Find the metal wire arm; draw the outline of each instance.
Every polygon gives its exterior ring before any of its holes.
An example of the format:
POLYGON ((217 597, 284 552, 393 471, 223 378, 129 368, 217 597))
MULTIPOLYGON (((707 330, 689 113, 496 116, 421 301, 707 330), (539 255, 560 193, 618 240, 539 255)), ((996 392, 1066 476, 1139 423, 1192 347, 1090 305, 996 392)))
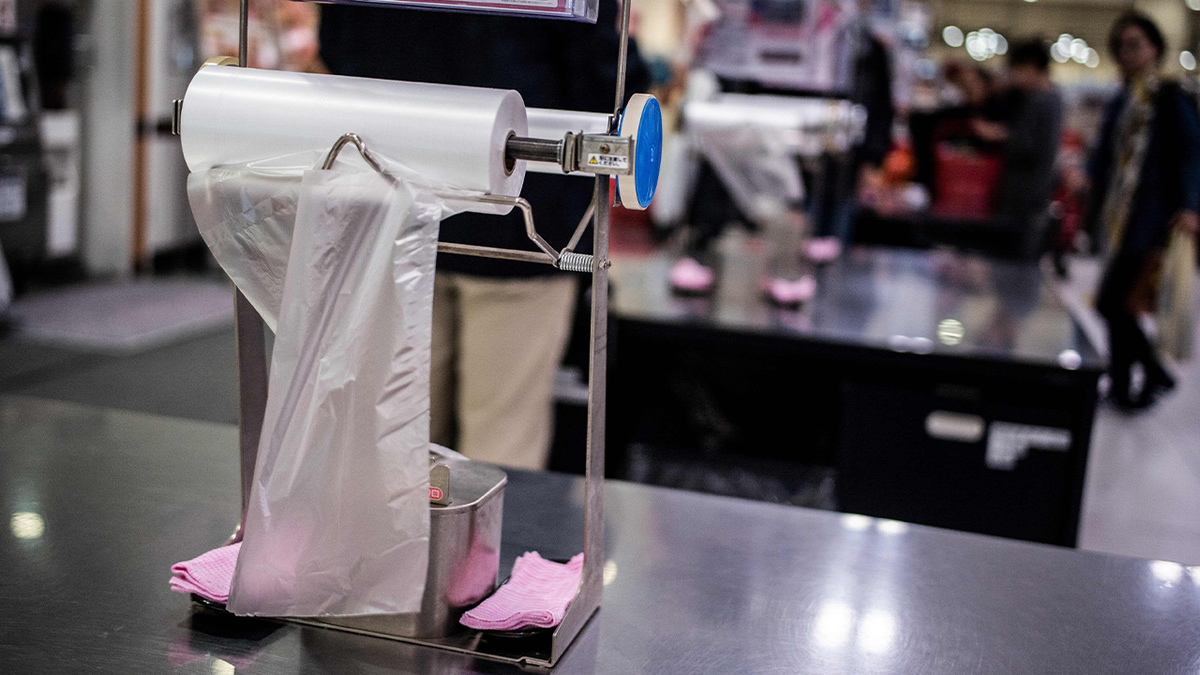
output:
MULTIPOLYGON (((445 253, 549 264, 564 271, 587 273, 594 271, 595 262, 593 256, 573 252, 574 247, 589 221, 594 210, 594 204, 590 205, 569 244, 561 251, 556 250, 537 232, 530 203, 523 198, 488 194, 478 194, 441 190, 434 190, 429 192, 437 197, 451 201, 479 203, 515 207, 522 212, 527 237, 539 248, 540 252, 439 242, 437 251, 445 253)), ((322 170, 330 170, 346 145, 353 144, 368 166, 379 174, 395 188, 401 183, 385 169, 358 134, 351 132, 343 135, 334 143, 321 166, 322 170)), ((603 266, 608 266, 608 261, 603 261, 603 266)))

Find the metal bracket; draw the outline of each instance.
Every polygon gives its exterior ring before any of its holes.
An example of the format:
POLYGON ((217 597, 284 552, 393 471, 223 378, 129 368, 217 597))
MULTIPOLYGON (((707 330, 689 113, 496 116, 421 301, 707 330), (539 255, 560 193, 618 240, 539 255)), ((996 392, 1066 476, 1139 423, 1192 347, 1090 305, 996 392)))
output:
POLYGON ((587 134, 578 137, 579 148, 576 160, 577 164, 574 170, 596 174, 611 175, 631 175, 633 171, 633 160, 635 149, 634 139, 607 135, 587 134))
MULTIPOLYGON (((573 252, 573 248, 577 243, 578 237, 573 237, 571 243, 561 251, 554 249, 537 231, 533 217, 531 204, 524 198, 443 190, 430 190, 430 194, 449 201, 490 204, 514 207, 522 212, 527 237, 540 249, 541 253, 520 250, 439 242, 438 251, 446 253, 550 264, 565 271, 592 273, 595 263, 593 256, 573 252)), ((378 173, 394 187, 400 186, 399 181, 387 171, 369 149, 363 139, 357 133, 346 133, 336 141, 322 163, 322 171, 331 169, 341 151, 348 145, 353 144, 368 166, 378 173)), ((577 234, 581 236, 586 220, 580 224, 577 234)), ((606 259, 601 264, 606 267, 610 264, 606 259)))
POLYGON ((511 159, 557 164, 561 167, 564 173, 582 172, 600 175, 632 175, 635 144, 632 138, 625 138, 611 134, 578 134, 568 131, 562 140, 552 140, 511 136, 506 143, 506 156, 511 159))

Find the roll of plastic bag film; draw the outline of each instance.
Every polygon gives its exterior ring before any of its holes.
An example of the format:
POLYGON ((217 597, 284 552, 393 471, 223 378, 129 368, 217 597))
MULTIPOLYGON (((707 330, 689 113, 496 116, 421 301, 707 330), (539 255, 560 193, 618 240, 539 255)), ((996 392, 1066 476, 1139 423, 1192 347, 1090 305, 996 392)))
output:
MULTIPOLYGON (((243 165, 308 151, 327 152, 340 136, 352 132, 362 137, 372 152, 392 159, 434 185, 517 197, 524 181, 525 162, 507 163, 504 150, 509 135, 528 136, 526 113, 521 97, 516 91, 218 66, 202 67, 189 85, 183 107, 180 132, 184 157, 192 173, 218 166, 243 165)), ((345 152, 346 160, 361 162, 356 153, 345 152)))

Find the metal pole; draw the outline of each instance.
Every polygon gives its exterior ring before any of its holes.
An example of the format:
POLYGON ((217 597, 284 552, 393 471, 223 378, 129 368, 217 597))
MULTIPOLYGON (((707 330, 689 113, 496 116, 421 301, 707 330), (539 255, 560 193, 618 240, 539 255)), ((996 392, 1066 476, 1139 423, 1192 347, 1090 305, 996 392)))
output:
POLYGON ((242 518, 233 539, 240 541, 243 532, 257 459, 258 447, 264 420, 268 386, 268 377, 265 323, 251 303, 240 291, 235 291, 235 338, 237 354, 239 405, 239 441, 242 500, 242 518))
POLYGON ((614 107, 614 116, 619 116, 624 105, 626 82, 627 63, 631 8, 632 0, 621 0, 622 8, 620 40, 615 102, 614 107))
POLYGON ((599 176, 595 179, 593 200, 596 205, 593 227, 594 265, 592 276, 592 302, 590 328, 591 352, 589 363, 589 388, 585 473, 584 566, 579 590, 552 638, 550 664, 556 663, 602 603, 604 556, 604 494, 607 368, 608 352, 608 261, 610 207, 608 201, 609 176, 599 176))
POLYGON ((239 67, 248 67, 248 36, 249 4, 250 0, 240 0, 239 35, 239 67))
POLYGON ((562 165, 562 154, 564 150, 564 143, 563 139, 554 140, 544 139, 526 138, 513 136, 509 138, 506 144, 506 157, 513 159, 521 159, 529 161, 537 161, 558 164, 562 165))
MULTIPOLYGON (((264 419, 269 378, 267 364, 265 322, 241 291, 235 289, 235 336, 237 355, 239 402, 239 441, 242 499, 242 517, 233 539, 241 541, 257 457, 258 446, 264 419)), ((248 34, 249 0, 241 0, 238 66, 246 68, 248 60, 248 34)))

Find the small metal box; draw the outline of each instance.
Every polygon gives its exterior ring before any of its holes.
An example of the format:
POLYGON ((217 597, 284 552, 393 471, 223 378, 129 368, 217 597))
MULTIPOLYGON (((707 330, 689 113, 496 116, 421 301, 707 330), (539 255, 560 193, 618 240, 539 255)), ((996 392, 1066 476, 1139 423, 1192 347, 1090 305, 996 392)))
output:
POLYGON ((449 469, 449 504, 431 504, 430 557, 421 612, 411 614, 344 617, 319 619, 323 623, 352 629, 403 637, 435 638, 448 636, 463 629, 459 622, 461 615, 490 594, 496 587, 499 563, 504 490, 507 482, 506 474, 495 466, 467 460, 451 460, 443 462, 449 469))

